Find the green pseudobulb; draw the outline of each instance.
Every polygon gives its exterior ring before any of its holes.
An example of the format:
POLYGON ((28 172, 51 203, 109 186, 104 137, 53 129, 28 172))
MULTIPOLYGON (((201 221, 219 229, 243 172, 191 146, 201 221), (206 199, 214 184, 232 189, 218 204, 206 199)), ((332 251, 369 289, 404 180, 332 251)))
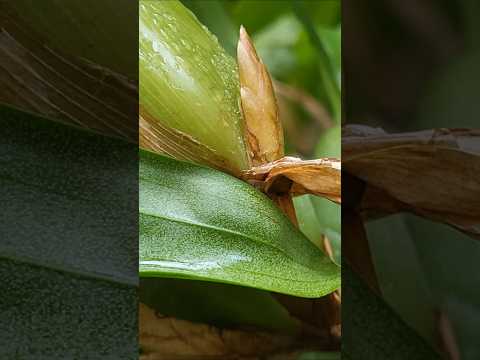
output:
POLYGON ((180 152, 182 156, 174 156, 182 159, 211 164, 203 159, 218 157, 223 165, 217 166, 236 172, 249 168, 243 136, 243 121, 240 108, 239 80, 235 60, 225 52, 216 38, 197 20, 195 16, 178 1, 140 1, 139 36, 140 100, 142 115, 147 114, 149 126, 154 127, 160 140, 168 143, 164 148, 178 147, 179 141, 174 142, 170 140, 173 134, 183 141, 188 141, 200 145, 180 152))

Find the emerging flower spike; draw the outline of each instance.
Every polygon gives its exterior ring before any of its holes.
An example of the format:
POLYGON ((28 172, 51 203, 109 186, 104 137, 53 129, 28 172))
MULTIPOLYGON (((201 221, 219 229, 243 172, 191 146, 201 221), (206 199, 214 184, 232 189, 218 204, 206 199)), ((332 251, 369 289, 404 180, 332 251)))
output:
POLYGON ((284 155, 284 149, 283 131, 278 114, 278 110, 271 79, 269 74, 265 66, 259 58, 249 36, 243 26, 240 29, 240 36, 237 49, 237 54, 241 91, 241 104, 245 121, 246 133, 246 137, 249 149, 249 154, 252 166, 256 166, 277 160, 284 155))

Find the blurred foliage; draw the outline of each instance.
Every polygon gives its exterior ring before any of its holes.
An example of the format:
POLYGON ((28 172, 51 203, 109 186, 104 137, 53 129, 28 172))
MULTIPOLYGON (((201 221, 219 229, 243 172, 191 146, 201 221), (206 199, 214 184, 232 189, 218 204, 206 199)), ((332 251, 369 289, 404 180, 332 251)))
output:
POLYGON ((139 295, 142 299, 142 302, 165 315, 197 322, 206 322, 221 327, 250 326, 258 329, 289 333, 293 333, 298 330, 298 324, 278 302, 274 299, 270 293, 256 289, 226 284, 181 279, 165 278, 141 278, 139 295))
MULTIPOLYGON (((480 28, 478 20, 480 13, 480 2, 473 0, 450 1, 442 0, 420 2, 396 1, 381 2, 372 0, 360 3, 352 0, 344 0, 342 4, 346 27, 343 40, 344 72, 346 95, 344 112, 348 123, 357 123, 382 127, 388 131, 400 132, 443 127, 464 127, 479 128, 480 104, 478 100, 478 80, 480 76, 480 28)), ((386 300, 403 319, 434 346, 438 346, 438 326, 435 315, 442 311, 451 322, 455 339, 462 359, 472 360, 480 358, 476 335, 480 321, 480 302, 478 262, 480 254, 480 243, 449 227, 410 215, 397 215, 369 223, 367 227, 372 254, 382 291, 386 300)))

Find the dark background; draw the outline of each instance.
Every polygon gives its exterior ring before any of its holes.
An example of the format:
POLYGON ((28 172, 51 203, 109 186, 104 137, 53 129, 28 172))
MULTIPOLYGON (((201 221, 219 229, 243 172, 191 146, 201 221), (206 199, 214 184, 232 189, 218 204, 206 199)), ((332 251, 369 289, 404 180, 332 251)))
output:
MULTIPOLYGON (((480 128, 478 88, 480 72, 479 2, 469 0, 456 1, 424 0, 418 1, 376 0, 362 1, 342 0, 343 31, 342 42, 343 59, 343 94, 342 123, 347 124, 359 124, 382 128, 388 132, 396 133, 438 128, 480 128)), ((440 333, 439 313, 447 318, 453 345, 457 350, 461 359, 476 359, 480 357, 478 343, 475 338, 480 320, 480 299, 478 271, 480 248, 478 241, 448 226, 409 214, 403 213, 368 222, 363 235, 367 238, 366 247, 370 252, 382 298, 346 266, 343 277, 343 344, 345 353, 355 359, 421 359, 438 358, 434 351, 443 352, 445 345, 440 333), (397 319, 407 326, 402 329, 396 326, 397 319), (394 339, 401 339, 402 347, 394 339)), ((345 204, 362 197, 361 182, 346 182, 347 173, 342 178, 342 234, 346 232, 345 204)), ((447 358, 458 359, 450 354, 447 358)), ((362 237, 357 234, 354 241, 362 237)))
POLYGON ((138 47, 138 3, 134 1, 60 1, 2 0, 0 4, 0 293, 0 359, 134 359, 138 357, 137 330, 138 242, 138 47))

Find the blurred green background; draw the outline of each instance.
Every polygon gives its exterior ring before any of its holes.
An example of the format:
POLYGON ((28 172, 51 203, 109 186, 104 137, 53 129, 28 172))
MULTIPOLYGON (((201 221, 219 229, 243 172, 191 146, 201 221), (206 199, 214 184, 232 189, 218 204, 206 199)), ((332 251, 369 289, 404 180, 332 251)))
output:
MULTIPOLYGON (((362 2, 343 0, 342 7, 344 26, 343 46, 344 94, 344 122, 381 127, 390 132, 400 132, 443 127, 456 128, 479 128, 480 108, 478 85, 480 78, 480 3, 475 0, 448 1, 438 0, 419 1, 373 0, 362 2)), ((480 348, 478 344, 478 326, 480 322, 480 280, 479 275, 480 243, 449 227, 411 215, 401 214, 368 223, 367 229, 371 250, 381 289, 388 304, 416 331, 433 346, 439 346, 437 315, 441 312, 451 321, 453 335, 459 349, 461 359, 480 359, 480 348)))

